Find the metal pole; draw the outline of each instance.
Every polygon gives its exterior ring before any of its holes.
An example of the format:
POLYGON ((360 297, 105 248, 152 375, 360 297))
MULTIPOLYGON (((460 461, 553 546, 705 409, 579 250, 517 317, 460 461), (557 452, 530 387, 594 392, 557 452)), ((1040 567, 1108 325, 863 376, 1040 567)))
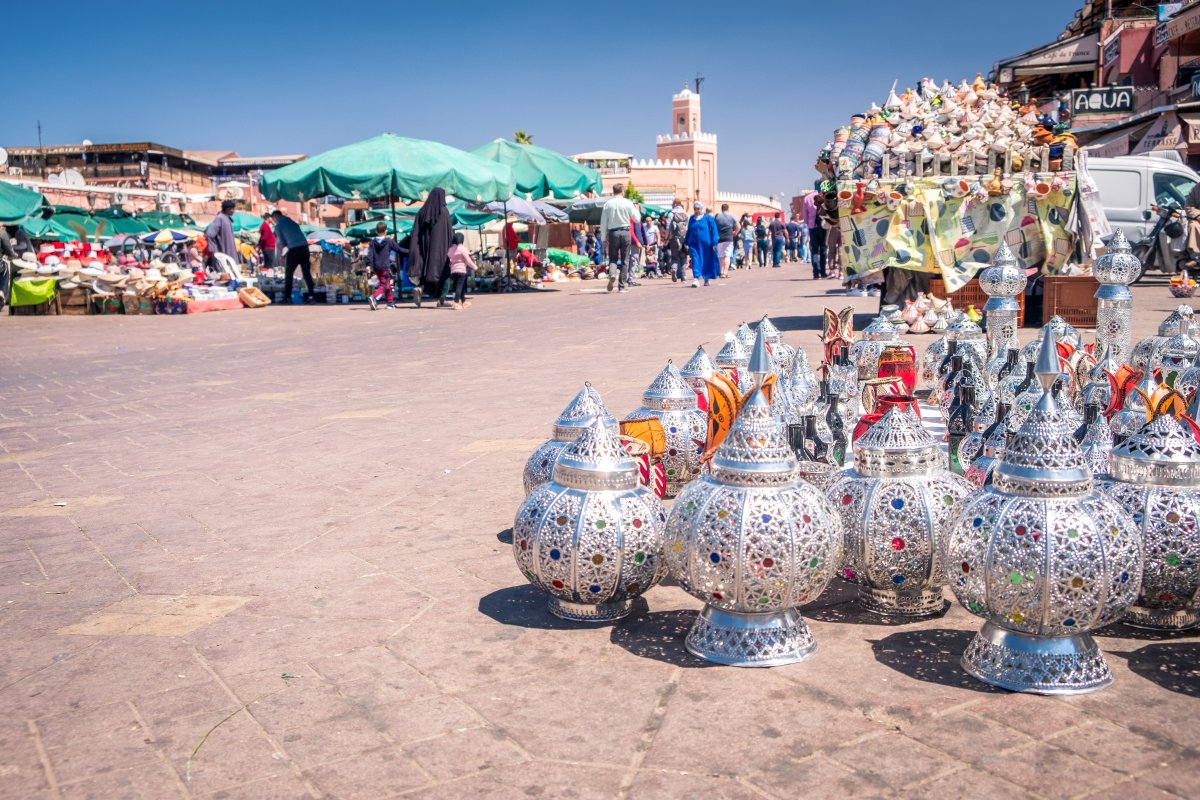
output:
POLYGON ((504 221, 503 234, 505 246, 506 276, 510 278, 512 277, 511 253, 509 245, 509 239, 508 235, 509 229, 509 225, 507 213, 507 198, 503 201, 504 221))
MULTIPOLYGON (((392 233, 398 243, 399 239, 393 195, 389 190, 388 197, 389 207, 392 220, 392 233)), ((398 262, 396 279, 398 284, 397 289, 402 291, 403 285, 403 275, 406 265, 402 264, 398 262)))

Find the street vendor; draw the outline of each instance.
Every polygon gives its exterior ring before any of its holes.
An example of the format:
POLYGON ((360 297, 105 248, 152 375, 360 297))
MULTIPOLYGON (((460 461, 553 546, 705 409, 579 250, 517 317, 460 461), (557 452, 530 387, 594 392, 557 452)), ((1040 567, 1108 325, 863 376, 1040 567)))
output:
POLYGON ((218 253, 224 254, 235 261, 239 262, 239 254, 232 225, 232 216, 236 208, 236 203, 232 200, 224 200, 221 206, 221 212, 215 217, 206 230, 205 234, 208 244, 208 251, 211 259, 218 253))
POLYGON ((1197 183, 1190 191, 1184 202, 1184 209, 1188 217, 1186 245, 1187 255, 1187 268, 1193 270, 1200 268, 1200 216, 1200 183, 1197 183))

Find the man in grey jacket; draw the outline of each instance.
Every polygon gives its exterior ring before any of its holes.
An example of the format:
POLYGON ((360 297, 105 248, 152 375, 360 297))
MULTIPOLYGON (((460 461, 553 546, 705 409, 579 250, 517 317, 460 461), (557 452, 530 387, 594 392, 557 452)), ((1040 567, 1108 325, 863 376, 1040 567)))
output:
POLYGON ((231 200, 222 201, 221 212, 212 220, 205 233, 208 244, 208 251, 215 267, 215 260, 211 257, 219 252, 231 257, 237 264, 239 257, 232 226, 232 215, 236 207, 235 201, 231 200))

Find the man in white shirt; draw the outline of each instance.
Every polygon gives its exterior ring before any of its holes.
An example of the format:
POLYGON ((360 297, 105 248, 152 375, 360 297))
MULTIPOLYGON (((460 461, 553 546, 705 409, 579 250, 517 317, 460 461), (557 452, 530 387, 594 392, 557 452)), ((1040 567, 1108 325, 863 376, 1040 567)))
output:
POLYGON ((640 221, 640 213, 635 204, 624 196, 624 184, 618 183, 613 186, 613 197, 604 205, 600 224, 601 234, 607 242, 608 258, 608 281, 607 290, 611 293, 619 280, 619 292, 625 293, 629 284, 631 247, 631 233, 630 224, 632 220, 640 221))

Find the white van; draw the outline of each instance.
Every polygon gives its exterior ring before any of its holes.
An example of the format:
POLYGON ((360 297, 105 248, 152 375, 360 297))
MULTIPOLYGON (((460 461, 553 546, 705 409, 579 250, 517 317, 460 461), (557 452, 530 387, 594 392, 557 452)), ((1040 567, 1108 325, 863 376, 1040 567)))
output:
POLYGON ((1105 158, 1087 158, 1087 169, 1099 187, 1101 201, 1109 222, 1114 230, 1121 229, 1132 244, 1148 236, 1157 219, 1150 206, 1172 204, 1182 206, 1191 189, 1200 181, 1200 175, 1180 161, 1176 151, 1162 151, 1151 154, 1105 158))

